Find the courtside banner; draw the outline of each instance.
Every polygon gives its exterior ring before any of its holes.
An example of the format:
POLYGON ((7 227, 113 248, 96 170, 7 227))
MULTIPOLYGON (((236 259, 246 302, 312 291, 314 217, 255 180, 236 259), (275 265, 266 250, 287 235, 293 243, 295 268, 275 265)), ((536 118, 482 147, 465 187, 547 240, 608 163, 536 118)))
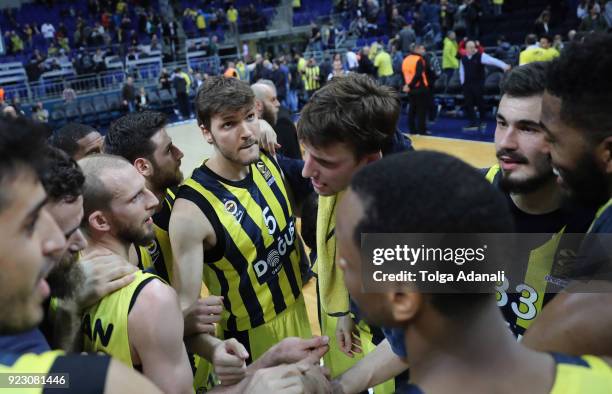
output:
POLYGON ((502 290, 506 293, 523 293, 527 287, 539 289, 547 293, 555 293, 563 290, 568 291, 606 292, 612 290, 612 234, 548 234, 544 233, 462 234, 404 233, 400 234, 361 234, 361 270, 364 292, 388 292, 403 286, 410 286, 422 293, 488 293, 502 290))

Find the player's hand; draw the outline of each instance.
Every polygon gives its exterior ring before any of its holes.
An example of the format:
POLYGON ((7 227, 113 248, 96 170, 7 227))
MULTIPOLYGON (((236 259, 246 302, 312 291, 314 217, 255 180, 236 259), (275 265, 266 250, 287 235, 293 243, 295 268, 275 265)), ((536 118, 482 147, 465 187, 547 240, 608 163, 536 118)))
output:
POLYGON ((312 358, 318 361, 329 349, 329 338, 326 336, 317 336, 310 339, 304 339, 296 337, 285 338, 275 346, 274 352, 276 356, 276 364, 281 364, 285 363, 289 364, 298 362, 307 358, 312 358))
POLYGON ((247 368, 246 365, 246 361, 249 356, 247 351, 242 344, 235 339, 232 338, 219 343, 215 348, 213 352, 212 362, 216 373, 222 385, 232 385, 238 383, 245 377, 247 368))
POLYGON ((336 337, 340 350, 349 357, 353 358, 355 353, 361 353, 361 343, 355 322, 349 314, 338 318, 336 329, 336 337))
POLYGON ((503 68, 504 72, 509 72, 512 68, 512 66, 511 65, 507 65, 503 68))
POLYGON ((245 391, 246 394, 300 394, 305 393, 304 383, 302 379, 302 372, 298 366, 294 364, 288 365, 283 364, 275 367, 259 369, 253 376, 245 391))
POLYGON ((276 154, 276 150, 281 147, 277 140, 277 135, 273 128, 266 120, 260 119, 259 121, 260 127, 259 146, 265 150, 269 153, 274 156, 276 154))
POLYGON ((408 93, 410 92, 410 88, 409 85, 405 84, 402 89, 404 93, 408 93))
POLYGON ((81 268, 83 279, 80 286, 76 289, 75 299, 77 306, 82 309, 86 308, 95 304, 107 295, 124 287, 130 283, 135 279, 134 273, 139 269, 115 254, 96 251, 82 257, 78 262, 81 268))
POLYGON ((194 334, 205 333, 215 336, 215 323, 220 321, 223 308, 223 297, 215 296, 207 296, 209 297, 197 299, 189 308, 187 308, 184 312, 185 331, 184 336, 189 336, 194 334))
POLYGON ((318 365, 318 361, 312 357, 310 357, 297 364, 297 366, 302 373, 302 382, 304 389, 304 393, 320 394, 331 393, 332 391, 332 385, 330 381, 330 374, 327 369, 318 365))

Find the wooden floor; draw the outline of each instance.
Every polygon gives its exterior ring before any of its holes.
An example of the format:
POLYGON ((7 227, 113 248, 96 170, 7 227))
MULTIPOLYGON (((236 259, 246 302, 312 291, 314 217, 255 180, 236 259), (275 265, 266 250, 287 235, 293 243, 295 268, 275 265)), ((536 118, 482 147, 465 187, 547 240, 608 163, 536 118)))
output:
MULTIPOLYGON (((444 152, 456 156, 477 168, 487 167, 495 163, 495 151, 492 143, 479 142, 444 138, 425 136, 415 136, 411 138, 415 149, 424 150, 424 149, 444 152)), ((186 177, 190 176, 193 169, 200 165, 204 159, 210 156, 213 151, 212 146, 206 143, 199 129, 195 122, 171 126, 168 131, 174 142, 184 153, 181 167, 186 177)), ((320 334, 317 318, 316 292, 313 280, 304 287, 304 295, 308 311, 313 334, 320 334)))

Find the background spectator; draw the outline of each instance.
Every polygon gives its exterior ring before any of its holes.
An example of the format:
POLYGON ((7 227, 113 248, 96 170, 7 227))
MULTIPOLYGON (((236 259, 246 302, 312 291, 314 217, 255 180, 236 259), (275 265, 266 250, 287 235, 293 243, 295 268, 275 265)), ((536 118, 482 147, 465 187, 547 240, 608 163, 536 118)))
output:
POLYGON ((456 36, 455 32, 451 30, 447 32, 447 36, 444 40, 443 46, 442 65, 443 71, 447 76, 447 80, 450 80, 454 72, 459 69, 459 61, 457 56, 458 52, 458 45, 456 40, 456 36))
POLYGON ((608 26, 606 22, 599 12, 599 7, 593 4, 589 7, 589 15, 583 19, 579 27, 579 31, 586 32, 596 32, 600 33, 608 31, 608 26))
POLYGON ((122 101, 124 108, 130 112, 134 112, 135 108, 136 91, 134 86, 132 77, 128 77, 122 89, 122 101))

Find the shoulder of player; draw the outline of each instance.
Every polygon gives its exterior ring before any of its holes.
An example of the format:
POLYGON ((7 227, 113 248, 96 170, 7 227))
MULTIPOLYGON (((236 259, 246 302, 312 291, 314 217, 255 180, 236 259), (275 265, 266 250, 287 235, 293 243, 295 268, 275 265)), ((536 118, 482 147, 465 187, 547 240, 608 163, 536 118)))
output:
POLYGON ((154 279, 147 282, 139 293, 128 315, 128 332, 130 333, 130 342, 138 348, 139 343, 144 344, 148 343, 151 338, 161 335, 165 330, 162 328, 171 326, 176 323, 176 317, 182 317, 177 294, 174 289, 159 279, 154 279), (133 333, 137 335, 131 335, 133 333))
POLYGON ((170 218, 169 228, 170 234, 180 234, 185 236, 192 235, 192 236, 199 235, 205 236, 214 232, 211 222, 199 206, 190 200, 178 197, 175 201, 170 218))
POLYGON ((608 330, 612 323, 612 309, 608 308, 612 301, 612 283, 604 281, 592 281, 581 287, 571 286, 571 292, 563 292, 555 296, 546 306, 523 337, 522 343, 527 346, 536 350, 549 351, 556 351, 573 354, 609 354, 611 350, 602 344, 607 343, 612 343, 612 330, 608 330), (593 341, 584 341, 585 337, 576 334, 582 332, 591 332, 590 338, 597 338, 593 341))
POLYGON ((147 282, 146 282, 136 297, 134 304, 129 314, 131 324, 133 316, 136 319, 144 318, 146 320, 150 320, 157 311, 163 311, 169 308, 179 308, 178 297, 175 290, 169 285, 158 278, 155 277, 147 282))

